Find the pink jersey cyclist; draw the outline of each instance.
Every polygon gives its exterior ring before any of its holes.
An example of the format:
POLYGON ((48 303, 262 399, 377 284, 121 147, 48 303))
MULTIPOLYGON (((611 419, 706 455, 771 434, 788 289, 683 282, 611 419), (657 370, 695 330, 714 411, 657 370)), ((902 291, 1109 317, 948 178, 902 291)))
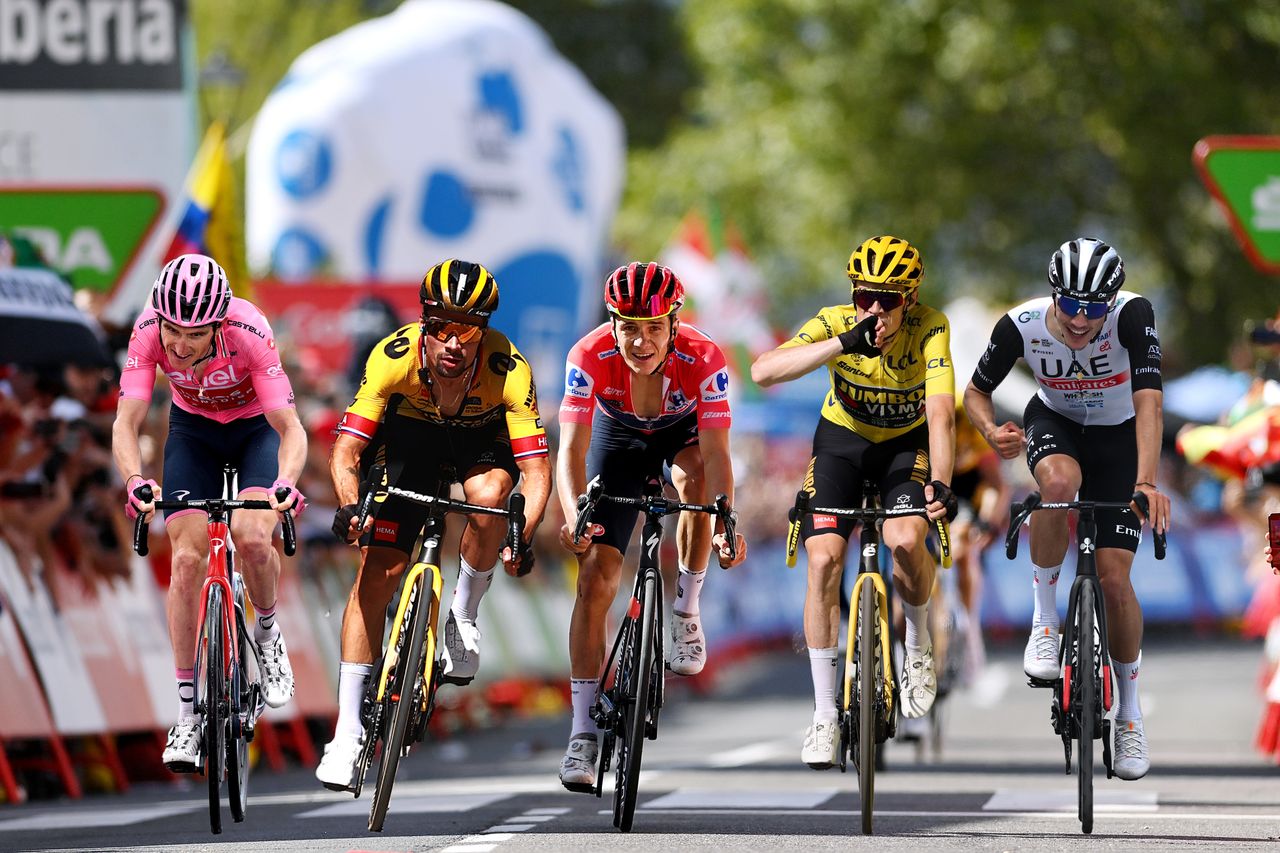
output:
POLYGON ((150 401, 157 367, 168 377, 175 405, 186 412, 226 423, 293 405, 293 390, 283 369, 270 326, 261 312, 247 300, 233 297, 225 319, 216 335, 213 355, 201 378, 195 379, 196 364, 181 370, 171 365, 160 340, 160 318, 151 306, 142 312, 134 327, 120 384, 122 398, 150 401))
POLYGON ((560 410, 560 422, 590 424, 596 411, 625 426, 648 433, 670 426, 696 409, 698 428, 728 429, 731 423, 726 360, 718 346, 700 330, 688 324, 680 324, 663 369, 663 404, 656 417, 642 417, 636 414, 632 401, 632 371, 623 360, 612 333, 612 323, 606 322, 582 338, 570 352, 567 363, 564 398, 560 410))

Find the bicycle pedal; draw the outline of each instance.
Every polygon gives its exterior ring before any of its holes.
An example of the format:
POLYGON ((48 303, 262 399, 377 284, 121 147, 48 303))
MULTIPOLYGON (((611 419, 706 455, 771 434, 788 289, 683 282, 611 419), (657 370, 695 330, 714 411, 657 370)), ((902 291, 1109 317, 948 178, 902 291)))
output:
POLYGON ((1028 676, 1028 685, 1034 688, 1054 688, 1057 684, 1057 680, 1046 680, 1028 676))
POLYGON ((465 686, 470 684, 474 680, 474 676, 470 677, 462 677, 451 675, 444 675, 441 679, 442 683, 460 686, 465 686))

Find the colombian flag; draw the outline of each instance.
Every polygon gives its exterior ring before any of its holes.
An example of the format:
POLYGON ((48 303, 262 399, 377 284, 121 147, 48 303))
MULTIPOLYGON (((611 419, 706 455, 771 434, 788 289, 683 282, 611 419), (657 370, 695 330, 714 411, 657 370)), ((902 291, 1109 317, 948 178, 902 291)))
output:
POLYGON ((187 177, 185 207, 178 227, 162 259, 162 263, 185 253, 209 254, 226 269, 234 294, 243 297, 250 296, 243 251, 243 236, 235 194, 235 180, 231 166, 224 125, 215 121, 208 129, 187 177))

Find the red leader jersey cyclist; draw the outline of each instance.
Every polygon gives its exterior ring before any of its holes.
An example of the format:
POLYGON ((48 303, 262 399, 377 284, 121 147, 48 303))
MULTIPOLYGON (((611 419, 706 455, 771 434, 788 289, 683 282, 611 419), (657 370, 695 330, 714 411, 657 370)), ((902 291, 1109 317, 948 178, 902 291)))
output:
MULTIPOLYGON (((155 504, 140 502, 133 490, 149 484, 159 500, 160 486, 144 475, 138 437, 148 411, 157 367, 166 375, 173 395, 163 465, 164 495, 177 500, 222 497, 224 463, 237 467, 239 499, 267 499, 276 510, 303 511, 306 502, 294 485, 303 468, 308 440, 295 410, 292 388, 281 364, 270 325, 253 303, 232 296, 224 269, 210 257, 188 253, 166 263, 153 286, 149 306, 138 316, 129 343, 113 434, 113 459, 126 485, 126 513, 132 518, 153 513, 155 504), (284 502, 276 502, 275 489, 284 486, 291 492, 284 502)), ((162 761, 174 772, 196 772, 200 755, 200 720, 193 710, 193 671, 198 604, 209 544, 206 517, 197 510, 165 511, 165 526, 172 545, 171 576, 166 605, 179 699, 178 722, 169 731, 162 761)), ((270 707, 282 707, 294 693, 294 679, 275 612, 280 563, 272 539, 278 515, 267 511, 236 511, 231 525, 238 561, 256 615, 253 636, 262 653, 264 697, 270 707)))
MULTIPOLYGON (((606 495, 639 498, 649 477, 661 477, 664 463, 670 466, 673 482, 682 502, 701 503, 720 493, 733 500, 733 478, 729 447, 730 412, 726 361, 719 347, 699 330, 677 319, 684 297, 684 286, 670 269, 655 263, 633 263, 616 269, 606 280, 604 297, 610 319, 581 339, 569 353, 564 398, 560 409, 559 496, 567 522, 561 532, 561 543, 578 557, 577 596, 570 625, 572 721, 570 741, 560 769, 560 780, 567 789, 584 793, 594 786, 599 745, 596 725, 590 715, 605 654, 605 617, 619 586, 623 559, 639 510, 602 501, 593 512, 593 524, 578 543, 572 542, 577 497, 585 492, 589 480, 600 474, 606 495)), ((677 528, 679 572, 671 623, 673 647, 669 668, 680 676, 700 673, 706 661, 706 643, 699 616, 699 598, 712 546, 723 568, 739 565, 746 555, 746 543, 739 533, 733 561, 719 521, 714 536, 708 515, 681 512, 677 528)))
MULTIPOLYGON (((1137 491, 1148 496, 1150 517, 1140 520, 1133 510, 1097 510, 1096 562, 1105 601, 1109 646, 1118 683, 1114 771, 1121 780, 1136 780, 1148 773, 1150 762, 1137 685, 1141 655, 1142 611, 1129 577, 1144 520, 1163 533, 1170 517, 1170 499, 1156 488, 1162 433, 1161 352, 1153 309, 1148 299, 1121 289, 1125 280, 1124 263, 1114 248, 1098 239, 1079 238, 1063 243, 1050 259, 1048 280, 1053 293, 1016 306, 998 321, 963 398, 972 422, 1004 459, 1016 458, 1025 447, 1028 466, 1046 503, 1080 500, 1125 501, 1137 491), (1012 422, 997 426, 991 395, 1021 357, 1040 386, 1026 407, 1022 429, 1012 422)), ((1034 598, 1033 625, 1024 653, 1024 670, 1030 678, 1046 681, 1059 677, 1059 619, 1056 607, 1057 583, 1070 540, 1066 510, 1033 513, 1030 524, 1034 598)))

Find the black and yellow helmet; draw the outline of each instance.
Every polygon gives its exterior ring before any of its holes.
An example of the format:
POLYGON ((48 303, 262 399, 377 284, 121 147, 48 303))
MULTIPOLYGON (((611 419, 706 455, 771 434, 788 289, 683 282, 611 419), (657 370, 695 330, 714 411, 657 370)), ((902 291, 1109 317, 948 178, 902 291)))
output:
POLYGON ((431 316, 465 315, 472 318, 471 322, 481 321, 481 325, 486 323, 499 304, 499 294, 496 280, 488 270, 480 264, 456 259, 448 259, 432 267, 425 275, 420 287, 420 296, 424 317, 431 316))
POLYGON ((885 235, 867 239, 854 250, 849 259, 847 273, 853 283, 898 285, 907 289, 914 289, 920 285, 924 275, 924 268, 919 251, 906 241, 897 237, 885 235))

